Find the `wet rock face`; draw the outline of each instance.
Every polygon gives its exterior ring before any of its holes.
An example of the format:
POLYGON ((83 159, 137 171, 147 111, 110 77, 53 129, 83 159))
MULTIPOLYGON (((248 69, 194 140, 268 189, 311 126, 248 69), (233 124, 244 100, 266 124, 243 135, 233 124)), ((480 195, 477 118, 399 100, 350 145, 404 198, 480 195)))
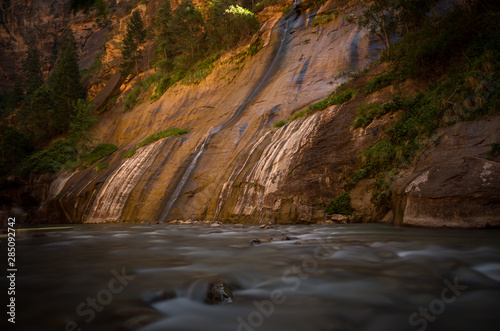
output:
POLYGON ((205 302, 209 304, 215 305, 220 304, 230 304, 234 302, 234 297, 231 291, 224 281, 220 280, 221 279, 216 279, 211 282, 208 287, 207 293, 205 298, 205 302))

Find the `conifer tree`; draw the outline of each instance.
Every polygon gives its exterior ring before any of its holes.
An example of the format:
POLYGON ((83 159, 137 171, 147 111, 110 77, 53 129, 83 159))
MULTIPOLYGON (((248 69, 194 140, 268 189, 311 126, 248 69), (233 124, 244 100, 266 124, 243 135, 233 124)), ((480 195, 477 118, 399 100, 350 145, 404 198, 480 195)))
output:
POLYGON ((16 119, 22 131, 33 141, 38 144, 42 144, 51 138, 58 130, 54 126, 54 110, 53 97, 51 91, 43 85, 33 92, 30 98, 30 103, 21 108, 16 115, 16 119))
POLYGON ((81 84, 81 78, 78 63, 78 56, 76 52, 76 43, 71 29, 67 29, 62 35, 56 67, 55 71, 51 77, 50 86, 53 92, 55 116, 55 122, 59 128, 58 132, 64 132, 69 126, 73 113, 73 104, 79 99, 84 99, 84 90, 81 84))
POLYGON ((135 73, 138 74, 138 63, 141 58, 141 53, 140 46, 145 42, 146 34, 146 30, 142 19, 138 10, 135 10, 132 15, 127 25, 127 31, 125 36, 122 42, 122 56, 123 60, 122 67, 122 75, 127 76, 130 72, 133 66, 135 66, 135 73))
POLYGON ((174 51, 179 54, 187 54, 185 66, 190 66, 191 64, 189 60, 195 60, 197 56, 203 53, 204 48, 207 46, 205 42, 205 25, 202 14, 195 6, 192 0, 182 0, 175 12, 172 18, 171 33, 173 40, 174 51))
POLYGON ((156 35, 156 41, 158 45, 157 49, 155 50, 155 54, 158 60, 159 60, 157 64, 161 70, 165 71, 169 71, 173 65, 172 62, 173 58, 175 55, 174 50, 172 44, 173 43, 172 38, 171 24, 172 22, 172 11, 170 3, 170 0, 164 0, 158 11, 157 15, 155 19, 156 35))
POLYGON ((23 62, 23 66, 22 70, 24 75, 24 83, 27 95, 30 96, 40 87, 43 85, 43 78, 41 69, 40 58, 39 52, 33 40, 28 43, 28 49, 26 53, 26 56, 23 62))

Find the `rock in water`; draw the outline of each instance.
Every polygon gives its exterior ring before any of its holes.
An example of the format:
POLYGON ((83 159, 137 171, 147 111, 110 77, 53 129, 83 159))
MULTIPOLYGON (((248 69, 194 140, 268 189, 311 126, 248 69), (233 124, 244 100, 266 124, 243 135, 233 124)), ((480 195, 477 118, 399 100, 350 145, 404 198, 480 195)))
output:
POLYGON ((250 241, 250 245, 255 246, 259 245, 260 243, 261 245, 261 241, 258 239, 253 239, 250 241))
POLYGON ((231 291, 224 281, 220 280, 221 279, 217 279, 210 282, 205 299, 205 302, 209 304, 230 304, 234 302, 234 297, 231 291))

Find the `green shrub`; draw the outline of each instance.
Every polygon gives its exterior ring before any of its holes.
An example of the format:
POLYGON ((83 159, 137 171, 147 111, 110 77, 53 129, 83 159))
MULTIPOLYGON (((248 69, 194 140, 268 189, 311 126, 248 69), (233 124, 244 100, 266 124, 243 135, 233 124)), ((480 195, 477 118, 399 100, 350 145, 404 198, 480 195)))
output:
POLYGON ((273 127, 278 128, 283 126, 287 124, 287 121, 286 120, 282 120, 278 122, 273 125, 273 127))
POLYGON ((310 105, 309 105, 307 109, 295 114, 291 116, 287 122, 290 122, 298 118, 313 114, 315 112, 324 110, 332 105, 337 105, 342 104, 348 101, 355 95, 357 91, 352 89, 348 89, 342 92, 337 93, 338 88, 337 90, 333 92, 325 99, 310 105))
POLYGON ((292 9, 292 5, 290 5, 286 6, 286 7, 282 9, 282 13, 285 15, 287 15, 292 9))
POLYGON ((368 170, 363 168, 358 170, 349 183, 349 186, 353 186, 360 180, 367 177, 369 174, 368 170))
POLYGON ((351 204, 351 199, 348 193, 344 193, 338 196, 329 203, 325 210, 327 214, 334 214, 351 215, 354 210, 351 204))
POLYGON ((48 148, 38 151, 27 158, 23 165, 22 170, 21 168, 22 173, 49 174, 57 173, 69 162, 76 162, 77 153, 76 149, 66 141, 62 140, 55 140, 48 148))
POLYGON ((325 99, 309 106, 307 111, 310 114, 317 111, 321 111, 327 108, 332 105, 339 105, 344 103, 348 101, 355 95, 357 91, 352 89, 348 89, 339 93, 333 92, 325 99))
POLYGON ((123 155, 123 159, 132 157, 133 156, 134 156, 137 150, 137 148, 135 148, 127 152, 123 155))
POLYGON ((253 42, 249 48, 248 53, 251 56, 255 55, 262 47, 262 42, 261 38, 258 38, 254 43, 253 42))
POLYGON ((194 85, 198 84, 206 77, 211 73, 214 67, 213 63, 217 61, 220 57, 220 54, 217 54, 202 61, 187 71, 183 79, 182 78, 182 83, 186 85, 194 84, 194 85))
POLYGON ((373 202, 375 206, 377 211, 385 212, 389 210, 391 206, 390 205, 390 201, 392 193, 392 189, 389 183, 385 179, 381 178, 377 178, 375 185, 375 189, 372 193, 372 197, 371 201, 373 202))
POLYGON ((495 142, 497 143, 492 143, 491 146, 491 151, 494 153, 500 153, 500 142, 495 142))
POLYGON ((379 118, 388 113, 397 111, 406 108, 407 104, 406 103, 407 101, 399 96, 395 96, 390 102, 386 103, 381 106, 376 104, 360 104, 358 107, 358 114, 353 125, 354 128, 360 128, 358 127, 366 128, 375 119, 379 118))
POLYGON ((322 100, 311 105, 309 105, 308 110, 308 114, 313 114, 311 113, 324 110, 327 108, 331 105, 330 102, 331 101, 328 97, 327 99, 322 100))
POLYGON ((337 17, 339 13, 337 10, 329 10, 323 14, 315 17, 312 22, 311 25, 314 27, 325 24, 337 18, 337 17))
POLYGON ((98 145, 89 153, 89 154, 82 158, 82 162, 87 165, 90 165, 98 161, 103 158, 108 156, 115 152, 117 150, 117 146, 113 144, 107 143, 102 143, 98 145))
POLYGON ((99 172, 107 168, 108 166, 109 165, 105 162, 100 162, 102 163, 98 163, 94 168, 94 171, 99 172))
POLYGON ((176 128, 172 129, 170 129, 159 132, 149 136, 137 145, 137 148, 143 147, 148 145, 160 139, 172 136, 179 136, 188 133, 188 131, 176 128))
POLYGON ((369 94, 379 90, 389 85, 396 80, 397 76, 396 74, 390 72, 374 77, 371 81, 366 84, 365 89, 366 94, 369 94))
MULTIPOLYGON (((437 127, 439 122, 439 108, 431 104, 428 97, 421 94, 413 98, 403 99, 397 96, 390 102, 381 106, 376 110, 372 112, 371 116, 375 117, 379 117, 390 111, 403 110, 401 118, 391 128, 386 131, 388 137, 375 145, 369 148, 362 153, 363 160, 362 167, 368 171, 368 175, 372 176, 399 166, 409 163, 420 146, 420 141, 424 138, 429 137, 437 127)), ((366 117, 360 118, 358 124, 365 123, 364 121, 369 119, 369 114, 366 117)))
POLYGON ((291 116, 289 120, 287 121, 290 122, 301 117, 303 117, 307 115, 307 110, 303 110, 303 111, 297 113, 291 116))
POLYGON ((145 91, 149 89, 149 88, 157 78, 156 74, 150 75, 147 79, 143 80, 142 79, 137 82, 125 99, 124 106, 124 111, 132 109, 142 100, 141 96, 145 91))
POLYGON ((112 98, 99 110, 98 115, 100 115, 110 109, 116 102, 118 98, 118 96, 116 96, 112 98))
POLYGON ((357 91, 352 89, 346 89, 345 91, 338 93, 335 94, 333 93, 329 96, 330 100, 330 105, 339 105, 344 103, 348 101, 355 95, 357 91))
POLYGON ((364 151, 362 155, 364 159, 363 163, 362 168, 366 169, 369 174, 375 174, 384 171, 392 169, 395 163, 395 158, 397 154, 397 147, 392 144, 389 140, 383 140, 364 151))
POLYGON ((15 128, 4 125, 1 122, 0 127, 0 176, 5 175, 15 168, 19 164, 34 150, 30 140, 27 136, 15 128))
POLYGON ((360 104, 358 107, 358 114, 353 125, 353 128, 360 128, 358 127, 366 128, 372 122, 379 107, 379 105, 375 104, 360 104))

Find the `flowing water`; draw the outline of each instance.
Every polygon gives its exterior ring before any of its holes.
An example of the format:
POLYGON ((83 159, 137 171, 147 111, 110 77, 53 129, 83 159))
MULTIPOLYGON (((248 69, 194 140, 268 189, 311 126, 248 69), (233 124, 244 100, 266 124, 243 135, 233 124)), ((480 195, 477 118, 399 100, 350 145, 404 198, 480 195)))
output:
MULTIPOLYGON (((16 324, 0 330, 140 330, 144 331, 183 330, 266 330, 270 331, 289 330, 498 330, 500 294, 500 232, 496 230, 471 231, 414 229, 372 224, 347 225, 275 226, 271 229, 262 229, 256 225, 238 229, 228 224, 215 229, 206 225, 142 225, 84 224, 69 228, 20 230, 17 235, 16 324), (208 305, 203 302, 208 283, 217 278, 222 279, 232 288, 235 302, 229 305, 208 305)), ((1 236, 1 251, 6 252, 6 237, 1 236)), ((2 292, 7 286, 6 276, 1 276, 2 292)))

